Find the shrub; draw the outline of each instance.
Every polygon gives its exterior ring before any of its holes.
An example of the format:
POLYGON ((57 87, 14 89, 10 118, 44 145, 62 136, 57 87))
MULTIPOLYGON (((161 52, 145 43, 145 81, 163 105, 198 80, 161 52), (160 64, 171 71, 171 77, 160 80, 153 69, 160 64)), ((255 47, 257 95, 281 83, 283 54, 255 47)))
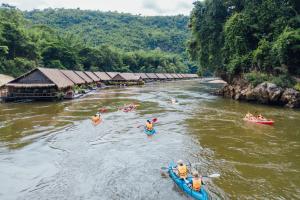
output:
POLYGON ((33 61, 27 60, 26 58, 22 58, 18 57, 12 60, 6 60, 2 63, 1 64, 0 73, 7 74, 9 74, 15 77, 17 77, 24 73, 29 71, 36 67, 36 63, 33 61))
POLYGON ((65 93, 63 92, 57 92, 56 96, 58 100, 63 100, 65 95, 65 93))
POLYGON ((254 87, 261 83, 269 80, 269 76, 267 74, 258 72, 252 72, 245 74, 245 79, 253 85, 254 87))
POLYGON ((271 44, 265 39, 262 39, 259 43, 259 44, 256 50, 253 51, 253 58, 252 63, 259 68, 260 71, 272 72, 272 65, 270 57, 271 44))
POLYGON ((273 44, 272 51, 273 58, 278 64, 282 65, 286 65, 288 68, 289 73, 294 74, 299 74, 300 71, 298 67, 300 64, 300 57, 299 59, 300 47, 299 45, 300 41, 300 29, 296 29, 296 30, 290 28, 286 28, 273 44))
POLYGON ((295 83, 295 81, 291 76, 287 74, 283 74, 278 76, 269 75, 265 73, 257 72, 251 72, 244 75, 245 79, 255 87, 256 86, 261 83, 266 81, 269 82, 276 84, 278 86, 285 88, 289 87, 293 87, 295 83))
POLYGON ((297 83, 294 87, 294 89, 300 91, 300 83, 297 83))
POLYGON ((289 87, 291 88, 293 87, 295 83, 294 79, 290 76, 286 74, 282 74, 284 75, 275 76, 271 76, 270 78, 270 82, 271 82, 277 85, 278 86, 285 88, 289 87))

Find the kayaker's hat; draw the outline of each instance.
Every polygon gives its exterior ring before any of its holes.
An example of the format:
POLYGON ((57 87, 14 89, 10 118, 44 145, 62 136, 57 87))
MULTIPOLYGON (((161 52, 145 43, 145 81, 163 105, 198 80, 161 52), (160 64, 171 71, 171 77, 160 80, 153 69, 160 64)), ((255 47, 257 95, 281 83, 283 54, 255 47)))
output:
POLYGON ((179 165, 183 165, 183 161, 182 160, 178 160, 177 163, 179 165))
POLYGON ((148 120, 146 121, 150 123, 150 120, 148 120))
POLYGON ((193 176, 198 177, 199 177, 199 173, 196 171, 194 171, 193 174, 193 176))

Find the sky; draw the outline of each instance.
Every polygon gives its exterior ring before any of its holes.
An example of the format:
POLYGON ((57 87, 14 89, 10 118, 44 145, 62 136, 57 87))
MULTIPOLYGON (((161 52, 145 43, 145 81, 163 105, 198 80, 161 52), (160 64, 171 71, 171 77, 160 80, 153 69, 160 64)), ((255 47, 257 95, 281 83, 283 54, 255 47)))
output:
POLYGON ((193 2, 196 0, 0 0, 0 3, 6 3, 15 6, 20 9, 23 10, 41 9, 48 8, 76 8, 93 10, 110 11, 114 11, 151 16, 156 15, 175 15, 180 14, 189 15, 193 7, 193 2))

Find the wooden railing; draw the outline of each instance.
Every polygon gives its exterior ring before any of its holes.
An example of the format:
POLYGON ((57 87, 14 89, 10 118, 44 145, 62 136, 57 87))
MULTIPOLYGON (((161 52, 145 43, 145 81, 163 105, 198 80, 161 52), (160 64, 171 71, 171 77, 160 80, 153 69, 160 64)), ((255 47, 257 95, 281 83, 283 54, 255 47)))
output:
POLYGON ((56 97, 56 93, 12 93, 7 97, 42 97, 40 98, 45 97, 56 97))

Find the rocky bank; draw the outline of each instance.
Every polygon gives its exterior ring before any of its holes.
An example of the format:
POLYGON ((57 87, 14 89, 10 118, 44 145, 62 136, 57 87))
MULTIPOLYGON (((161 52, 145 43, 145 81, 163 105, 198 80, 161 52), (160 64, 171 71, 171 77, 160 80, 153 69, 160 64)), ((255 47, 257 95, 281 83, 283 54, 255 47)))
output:
POLYGON ((264 82, 260 84, 255 87, 244 80, 235 80, 230 84, 226 84, 218 93, 218 94, 228 98, 231 98, 236 100, 249 101, 256 102, 264 104, 279 105, 291 108, 300 108, 300 92, 294 89, 290 88, 282 88, 272 83, 264 82))

